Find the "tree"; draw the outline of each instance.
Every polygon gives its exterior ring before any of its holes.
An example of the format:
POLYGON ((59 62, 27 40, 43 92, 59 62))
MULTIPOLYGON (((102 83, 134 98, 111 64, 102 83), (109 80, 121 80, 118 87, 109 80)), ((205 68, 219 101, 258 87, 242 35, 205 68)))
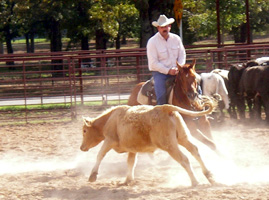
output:
POLYGON ((34 53, 35 49, 34 39, 36 35, 43 36, 41 35, 45 36, 44 33, 46 31, 42 25, 42 13, 37 9, 35 9, 39 6, 40 2, 39 0, 17 0, 17 5, 14 10, 15 10, 18 20, 21 25, 20 30, 20 35, 24 35, 25 36, 27 53, 34 53))
MULTIPOLYGON (((183 26, 188 28, 184 30, 184 33, 192 34, 195 33, 192 42, 201 38, 209 37, 211 36, 216 37, 217 28, 216 19, 216 0, 200 0, 196 1, 188 0, 183 1, 184 6, 184 10, 183 19, 185 23, 183 26)), ((246 42, 246 17, 245 12, 246 14, 245 0, 227 0, 225 1, 219 1, 220 5, 220 23, 221 29, 222 43, 224 42, 224 38, 225 34, 233 34, 235 42, 246 42)), ((269 12, 268 6, 269 4, 269 0, 262 1, 258 0, 250 0, 250 13, 251 29, 252 31, 259 30, 259 31, 264 30, 267 28, 265 24, 269 22, 267 13, 269 12)))
POLYGON ((94 22, 91 18, 89 10, 90 10, 94 2, 91 0, 77 0, 79 1, 74 1, 70 6, 70 11, 63 25, 64 27, 67 31, 67 37, 71 39, 68 45, 67 50, 69 49, 72 43, 77 44, 75 43, 80 43, 82 51, 83 50, 89 50, 89 40, 94 37, 95 33, 94 28, 94 22))
POLYGON ((11 0, 2 0, 0 3, 0 32, 2 33, 1 35, 6 43, 7 48, 7 52, 10 54, 13 53, 13 49, 11 41, 12 41, 12 39, 20 35, 18 34, 19 26, 21 26, 17 23, 17 19, 15 14, 14 11, 14 7, 16 6, 16 2, 11 0))
POLYGON ((134 6, 126 3, 120 3, 113 7, 113 12, 115 15, 115 20, 117 21, 118 25, 118 29, 116 37, 116 49, 120 49, 121 39, 122 38, 138 36, 138 32, 139 28, 138 29, 139 24, 137 23, 139 18, 138 11, 134 6))
POLYGON ((157 20, 160 14, 164 14, 168 16, 168 17, 172 17, 174 16, 173 11, 174 0, 169 0, 165 1, 161 0, 135 0, 135 5, 138 10, 139 10, 140 20, 140 25, 141 29, 140 36, 140 47, 146 47, 147 42, 150 37, 157 31, 152 25, 152 21, 157 20))
POLYGON ((138 12, 135 8, 131 1, 127 0, 108 0, 104 1, 98 1, 93 4, 90 10, 91 19, 95 21, 96 35, 96 49, 106 49, 107 40, 111 39, 114 41, 116 38, 116 48, 120 48, 120 37, 124 35, 129 36, 137 32, 137 28, 136 19, 138 19, 138 12))

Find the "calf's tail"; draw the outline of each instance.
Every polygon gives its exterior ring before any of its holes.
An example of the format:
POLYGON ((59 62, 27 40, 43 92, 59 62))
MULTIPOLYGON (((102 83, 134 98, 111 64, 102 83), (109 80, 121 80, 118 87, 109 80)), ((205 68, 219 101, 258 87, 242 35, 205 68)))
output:
POLYGON ((203 107, 207 107, 207 109, 202 111, 193 111, 189 110, 179 107, 172 105, 167 104, 163 105, 155 106, 156 108, 160 108, 167 112, 177 111, 182 114, 187 115, 194 117, 203 116, 212 113, 216 106, 212 100, 208 99, 209 100, 205 102, 203 107))

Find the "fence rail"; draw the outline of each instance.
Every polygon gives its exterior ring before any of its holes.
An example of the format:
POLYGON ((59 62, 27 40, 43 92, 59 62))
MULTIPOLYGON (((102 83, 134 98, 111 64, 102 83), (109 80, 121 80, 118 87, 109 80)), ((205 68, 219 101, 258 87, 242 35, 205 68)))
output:
MULTIPOLYGON (((80 105, 101 106, 109 104, 125 104, 132 87, 137 83, 151 78, 151 74, 148 70, 146 52, 144 48, 137 49, 88 51, 63 52, 28 54, 20 54, 0 55, 0 122, 5 124, 17 120, 24 122, 29 122, 35 120, 47 119, 55 120, 64 116, 69 119, 75 117, 80 105), (49 113, 47 107, 54 108, 49 113), (55 111, 60 111, 58 116, 52 113, 58 113, 55 111)), ((269 44, 259 44, 257 45, 244 45, 219 48, 187 49, 187 62, 191 62, 193 59, 197 59, 196 70, 198 73, 210 71, 215 68, 229 69, 230 65, 244 62, 269 55, 269 44)))

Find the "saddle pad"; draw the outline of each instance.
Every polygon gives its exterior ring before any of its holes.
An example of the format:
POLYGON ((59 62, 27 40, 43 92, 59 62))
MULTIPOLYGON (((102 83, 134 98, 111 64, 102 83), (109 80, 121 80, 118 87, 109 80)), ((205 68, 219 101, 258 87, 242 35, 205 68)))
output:
MULTIPOLYGON (((148 101, 149 101, 147 96, 146 96, 142 93, 143 87, 151 80, 149 80, 145 82, 138 93, 137 98, 137 102, 143 105, 148 105, 148 101)), ((172 88, 169 95, 168 102, 170 104, 172 104, 173 93, 173 89, 172 88)), ((152 99, 152 101, 155 105, 157 103, 155 99, 152 99)))
MULTIPOLYGON (((149 80, 145 82, 139 91, 137 97, 137 102, 143 105, 148 105, 148 97, 142 93, 143 90, 145 85, 150 81, 152 80, 149 80)), ((156 100, 152 99, 152 102, 155 103, 156 103, 156 100)))

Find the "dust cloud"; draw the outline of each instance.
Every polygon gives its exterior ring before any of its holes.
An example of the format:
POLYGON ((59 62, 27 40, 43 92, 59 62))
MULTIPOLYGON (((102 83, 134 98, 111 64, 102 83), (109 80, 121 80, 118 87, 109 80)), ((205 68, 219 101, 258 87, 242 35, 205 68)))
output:
MULTIPOLYGON (((260 183, 269 183, 269 177, 268 140, 263 139, 269 136, 266 129, 252 128, 252 132, 258 131, 258 134, 252 134, 247 127, 233 125, 219 128, 213 130, 213 136, 222 155, 218 155, 207 147, 197 141, 195 143, 198 147, 206 165, 213 173, 217 182, 227 185, 232 185, 242 183, 247 183, 251 184, 260 183)), ((1 156, 0 165, 1 166, 0 175, 5 174, 13 174, 37 171, 45 171, 66 170, 75 169, 84 175, 86 181, 95 162, 97 154, 101 146, 101 144, 87 152, 81 152, 79 148, 81 137, 76 137, 76 142, 68 145, 64 148, 58 149, 57 155, 49 157, 41 154, 36 155, 29 152, 11 153, 7 151, 1 156), (69 151, 70 156, 66 157, 59 156, 69 151)), ((188 175, 178 163, 177 163, 165 152, 158 150, 153 155, 145 154, 139 154, 137 166, 135 170, 135 176, 139 179, 147 179, 147 177, 154 177, 157 182, 165 177, 167 181, 160 183, 165 187, 177 187, 178 185, 189 186, 190 182, 188 175)), ((124 180, 126 175, 127 167, 126 161, 127 159, 127 154, 117 154, 112 150, 105 157, 100 166, 98 179, 110 178, 115 180, 119 179, 124 180)), ((198 163, 185 149, 180 148, 189 158, 199 181, 203 184, 208 184, 202 173, 198 163)), ((65 140, 67 139, 62 137, 54 137, 52 139, 65 140)), ((62 141, 56 141, 61 143, 62 141)))

